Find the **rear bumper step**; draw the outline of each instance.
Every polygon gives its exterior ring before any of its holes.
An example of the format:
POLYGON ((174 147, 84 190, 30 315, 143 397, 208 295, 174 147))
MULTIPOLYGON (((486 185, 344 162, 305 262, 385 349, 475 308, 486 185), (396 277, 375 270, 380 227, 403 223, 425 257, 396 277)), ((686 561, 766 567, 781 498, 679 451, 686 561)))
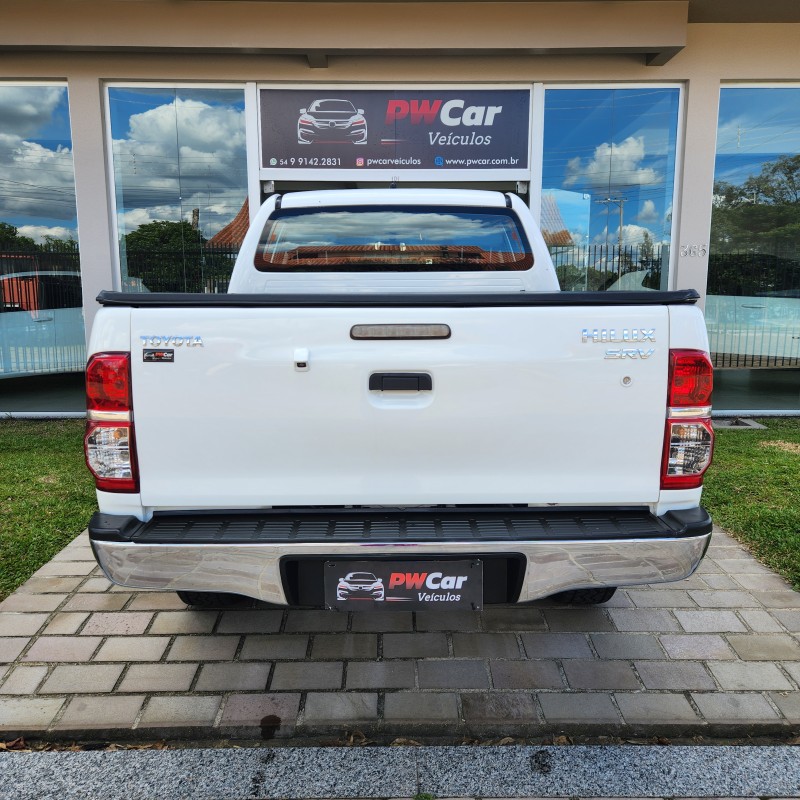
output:
POLYGON ((298 594, 287 582, 285 564, 303 559, 350 558, 360 560, 371 558, 506 557, 524 563, 524 573, 517 587, 494 602, 526 602, 573 588, 632 585, 680 580, 693 572, 705 552, 711 535, 711 519, 703 508, 675 511, 658 518, 640 509, 552 510, 511 507, 496 509, 429 509, 365 510, 335 509, 314 510, 282 509, 260 513, 158 514, 146 524, 132 517, 95 514, 88 528, 97 560, 111 581, 130 587, 169 590, 233 592, 284 606, 298 594))

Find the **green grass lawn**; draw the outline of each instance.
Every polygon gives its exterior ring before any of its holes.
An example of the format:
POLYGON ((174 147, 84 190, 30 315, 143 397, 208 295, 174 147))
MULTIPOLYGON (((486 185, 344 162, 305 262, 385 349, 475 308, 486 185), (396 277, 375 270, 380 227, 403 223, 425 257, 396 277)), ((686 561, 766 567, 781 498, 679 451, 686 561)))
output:
POLYGON ((84 464, 82 441, 85 422, 79 419, 58 421, 48 420, 0 420, 0 600, 6 597, 85 528, 96 505, 94 484, 84 464))
MULTIPOLYGON (((45 421, 9 421, 0 421, 0 599, 5 597, 84 529, 96 506, 93 484, 82 458, 83 420, 45 421)), ((734 535, 768 566, 782 574, 800 590, 800 419, 762 419, 768 430, 718 430, 715 460, 706 478, 703 502, 718 524, 734 535)))
POLYGON ((714 462, 706 476, 703 502, 717 524, 732 534, 765 564, 791 581, 795 588, 800 589, 800 418, 771 418, 758 421, 768 426, 767 430, 717 430, 714 462))

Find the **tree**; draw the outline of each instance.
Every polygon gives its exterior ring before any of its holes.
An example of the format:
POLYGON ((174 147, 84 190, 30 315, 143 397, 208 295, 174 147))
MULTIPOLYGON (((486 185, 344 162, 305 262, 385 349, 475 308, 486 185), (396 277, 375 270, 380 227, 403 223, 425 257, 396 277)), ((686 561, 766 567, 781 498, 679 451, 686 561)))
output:
POLYGON ((160 220, 144 224, 124 236, 125 246, 127 252, 162 251, 168 250, 179 251, 192 250, 197 252, 206 240, 199 231, 195 229, 186 221, 175 222, 160 220))
POLYGON ((4 250, 37 251, 38 247, 35 241, 31 238, 24 236, 20 236, 16 227, 8 223, 0 222, 0 250, 4 250))

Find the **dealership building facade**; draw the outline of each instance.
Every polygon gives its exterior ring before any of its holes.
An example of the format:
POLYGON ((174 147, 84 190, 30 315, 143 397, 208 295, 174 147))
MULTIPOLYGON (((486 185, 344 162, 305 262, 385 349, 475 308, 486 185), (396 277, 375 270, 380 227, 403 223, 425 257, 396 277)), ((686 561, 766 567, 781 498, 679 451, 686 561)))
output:
POLYGON ((513 2, 272 2, 268 0, 106 0, 8 0, 0 33, 0 411, 16 412, 15 390, 45 375, 79 374, 100 290, 223 292, 248 218, 268 194, 305 188, 432 185, 499 189, 521 193, 540 220, 564 290, 697 289, 704 303, 717 375, 717 409, 730 412, 800 412, 800 6, 793 0, 656 0, 513 2))

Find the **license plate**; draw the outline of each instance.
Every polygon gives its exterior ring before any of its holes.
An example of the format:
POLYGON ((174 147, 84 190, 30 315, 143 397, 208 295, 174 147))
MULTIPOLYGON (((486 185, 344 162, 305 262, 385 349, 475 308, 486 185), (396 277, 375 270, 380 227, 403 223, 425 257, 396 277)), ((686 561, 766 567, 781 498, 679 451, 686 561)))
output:
POLYGON ((330 609, 367 611, 379 609, 386 610, 445 609, 475 610, 482 608, 483 594, 483 566, 481 560, 441 561, 342 561, 326 561, 324 573, 326 607, 330 609))

